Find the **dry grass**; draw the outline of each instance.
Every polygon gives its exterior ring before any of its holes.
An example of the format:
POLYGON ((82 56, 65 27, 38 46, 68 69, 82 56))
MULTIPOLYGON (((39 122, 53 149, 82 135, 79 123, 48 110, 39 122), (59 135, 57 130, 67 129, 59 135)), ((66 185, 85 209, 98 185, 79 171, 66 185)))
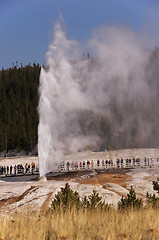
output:
POLYGON ((143 209, 138 211, 120 212, 116 210, 112 209, 108 212, 81 212, 72 211, 67 213, 55 213, 51 216, 44 214, 40 214, 31 212, 23 213, 18 213, 11 216, 0 217, 0 239, 7 240, 15 239, 26 240, 53 240, 58 239, 63 240, 67 239, 69 240, 73 239, 84 240, 123 240, 121 239, 142 240, 159 239, 159 210, 147 209, 143 209))

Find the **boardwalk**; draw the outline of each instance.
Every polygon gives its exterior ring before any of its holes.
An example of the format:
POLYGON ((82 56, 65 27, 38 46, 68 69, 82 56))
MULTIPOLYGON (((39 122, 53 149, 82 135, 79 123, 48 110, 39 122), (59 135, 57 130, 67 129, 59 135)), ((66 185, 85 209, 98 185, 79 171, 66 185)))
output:
POLYGON ((158 157, 157 159, 148 158, 144 157, 146 158, 137 158, 119 159, 119 158, 115 160, 109 159, 97 159, 81 161, 63 161, 63 162, 59 164, 58 168, 59 172, 75 171, 92 170, 99 170, 114 169, 121 168, 125 169, 142 168, 146 168, 150 167, 150 168, 158 166, 159 161, 158 157))
MULTIPOLYGON (((155 158, 150 154, 151 157, 144 157, 139 154, 140 158, 135 155, 136 157, 123 158, 126 157, 122 153, 122 152, 117 155, 115 151, 112 151, 111 154, 105 153, 90 153, 83 155, 83 153, 80 153, 80 157, 78 154, 78 158, 74 155, 58 163, 57 164, 56 170, 50 171, 51 172, 55 172, 57 173, 77 171, 99 170, 114 169, 125 169, 146 168, 158 168, 159 164, 159 158, 156 158, 158 152, 154 151, 156 152, 155 158)), ((9 176, 29 175, 34 174, 38 175, 39 173, 38 163, 37 158, 34 162, 26 163, 27 159, 26 158, 24 159, 25 163, 25 165, 22 160, 21 158, 21 164, 10 165, 10 164, 12 160, 11 159, 9 163, 7 158, 6 160, 6 164, 3 160, 3 164, 2 166, 0 161, 0 177, 9 176), (16 165, 16 170, 15 168, 16 165)), ((17 158, 16 161, 18 161, 17 158)))

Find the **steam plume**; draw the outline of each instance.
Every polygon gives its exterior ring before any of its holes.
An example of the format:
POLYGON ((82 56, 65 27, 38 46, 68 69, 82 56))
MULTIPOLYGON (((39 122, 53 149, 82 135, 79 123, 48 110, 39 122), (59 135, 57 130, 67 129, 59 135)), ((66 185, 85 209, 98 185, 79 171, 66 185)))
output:
POLYGON ((157 144, 158 136, 158 124, 156 119, 159 115, 158 106, 157 112, 152 109, 152 104, 156 103, 159 86, 157 79, 158 64, 159 54, 158 48, 153 51, 148 51, 143 48, 132 31, 123 28, 105 27, 95 30, 92 37, 88 42, 88 47, 92 49, 93 58, 83 56, 82 48, 78 42, 72 40, 68 40, 59 23, 55 25, 54 34, 54 41, 50 46, 46 56, 46 66, 41 70, 39 91, 40 95, 39 106, 39 124, 38 133, 39 137, 38 144, 40 175, 43 176, 48 172, 56 168, 56 162, 60 161, 64 154, 79 151, 89 147, 93 150, 103 150, 110 147, 115 148, 119 148, 136 147, 138 143, 143 147, 157 144), (154 114, 154 119, 151 115, 154 114))

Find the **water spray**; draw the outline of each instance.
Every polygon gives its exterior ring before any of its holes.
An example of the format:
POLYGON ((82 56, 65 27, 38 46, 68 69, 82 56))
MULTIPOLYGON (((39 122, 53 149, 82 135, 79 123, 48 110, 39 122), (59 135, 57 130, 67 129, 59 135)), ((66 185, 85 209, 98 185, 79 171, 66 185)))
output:
POLYGON ((137 42, 135 35, 132 31, 123 28, 119 29, 111 27, 104 27, 95 31, 92 37, 88 42, 88 47, 94 57, 83 57, 83 49, 77 41, 67 39, 66 35, 59 22, 54 27, 54 39, 46 55, 46 64, 41 70, 39 92, 40 96, 38 109, 39 115, 38 138, 39 169, 41 178, 51 171, 57 171, 59 162, 63 160, 65 154, 78 152, 84 150, 86 146, 93 150, 104 150, 106 146, 118 146, 119 149, 124 146, 128 146, 133 148, 136 144, 136 132, 139 132, 141 142, 145 143, 148 139, 153 141, 150 135, 154 126, 151 119, 147 117, 145 121, 145 111, 149 112, 152 111, 151 102, 151 92, 146 80, 146 67, 151 53, 147 51, 137 42))

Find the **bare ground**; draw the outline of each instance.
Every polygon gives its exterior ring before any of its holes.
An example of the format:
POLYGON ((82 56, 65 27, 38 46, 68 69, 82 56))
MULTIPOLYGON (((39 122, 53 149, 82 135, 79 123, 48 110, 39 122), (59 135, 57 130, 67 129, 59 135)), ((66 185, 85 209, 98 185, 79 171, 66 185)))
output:
MULTIPOLYGON (((97 190, 104 200, 108 203, 115 204, 121 199, 121 195, 126 196, 132 184, 137 194, 145 200, 145 196, 147 191, 150 193, 154 193, 152 185, 152 181, 157 179, 159 175, 159 169, 157 165, 153 168, 137 169, 130 170, 120 169, 108 169, 104 171, 85 171, 66 173, 62 174, 58 176, 47 176, 48 181, 37 181, 33 180, 29 181, 13 182, 10 177, 10 181, 5 181, 5 179, 0 178, 0 210, 5 213, 14 211, 18 209, 23 210, 29 207, 36 208, 38 205, 42 211, 48 207, 51 201, 55 194, 59 191, 61 187, 64 187, 65 183, 68 181, 72 189, 78 191, 81 197, 85 195, 90 195, 94 189, 97 190)), ((121 157, 121 156, 128 157, 137 157, 144 156, 157 158, 159 155, 159 150, 152 149, 148 150, 143 149, 139 151, 130 149, 132 150, 119 150, 118 152, 112 151, 109 155, 111 154, 112 158, 116 156, 121 157)), ((27 162, 27 158, 21 159, 3 159, 1 162, 9 165, 10 163, 14 164, 18 162, 27 162)), ((91 159, 91 153, 81 153, 77 156, 78 160, 83 159, 87 156, 91 159)), ((92 158, 99 157, 102 159, 107 153, 93 153, 92 158)), ((29 158, 28 161, 37 161, 37 159, 29 158)), ((72 159, 75 159, 75 155, 73 155, 72 159)), ((67 159, 71 159, 70 155, 67 159)))

